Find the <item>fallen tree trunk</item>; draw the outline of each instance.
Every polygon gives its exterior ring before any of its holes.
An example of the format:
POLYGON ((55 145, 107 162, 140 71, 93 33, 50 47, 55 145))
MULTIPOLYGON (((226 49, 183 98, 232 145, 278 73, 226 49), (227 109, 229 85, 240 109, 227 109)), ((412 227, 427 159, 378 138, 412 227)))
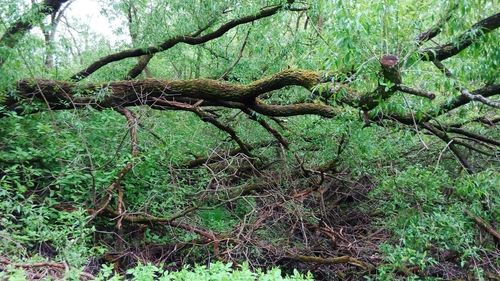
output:
MULTIPOLYGON (((35 108, 28 112, 23 110, 24 104, 37 100, 45 104, 46 109, 53 110, 64 110, 91 107, 99 109, 146 105, 159 109, 183 110, 181 106, 172 106, 160 101, 195 106, 219 106, 243 109, 251 109, 262 114, 272 116, 289 116, 307 114, 314 114, 332 118, 336 114, 333 108, 326 105, 314 103, 303 103, 287 105, 268 105, 257 98, 261 95, 290 86, 299 86, 311 91, 315 86, 328 81, 327 77, 319 72, 304 70, 285 70, 274 75, 261 79, 249 84, 243 85, 207 79, 179 80, 159 80, 155 79, 135 80, 127 80, 98 84, 79 85, 71 82, 38 79, 34 80, 20 80, 17 85, 17 93, 9 97, 3 103, 7 110, 14 111, 23 114, 39 111, 43 108, 35 108)), ((370 96, 369 100, 364 97, 363 102, 374 103, 370 96)), ((343 100, 351 104, 352 96, 343 100)))

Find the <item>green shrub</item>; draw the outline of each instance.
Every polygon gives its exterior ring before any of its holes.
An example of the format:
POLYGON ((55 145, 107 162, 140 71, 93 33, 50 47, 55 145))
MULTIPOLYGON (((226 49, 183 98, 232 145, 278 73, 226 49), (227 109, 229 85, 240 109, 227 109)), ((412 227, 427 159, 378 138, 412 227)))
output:
POLYGON ((486 219, 492 219, 498 216, 499 201, 498 182, 498 177, 493 176, 492 171, 487 171, 473 175, 466 175, 453 179, 444 170, 437 170, 433 171, 421 166, 414 166, 394 176, 388 176, 381 182, 380 186, 371 193, 371 197, 378 201, 378 210, 386 215, 381 223, 385 227, 389 228, 394 235, 392 241, 388 241, 380 246, 386 263, 378 268, 378 277, 383 280, 392 280, 394 272, 403 270, 408 267, 416 266, 423 270, 438 263, 435 251, 449 251, 456 252, 461 266, 465 265, 472 258, 479 259, 482 251, 494 250, 494 246, 484 245, 479 246, 475 240, 477 233, 477 228, 471 218, 464 214, 465 208, 477 214, 486 219), (491 211, 486 212, 482 207, 488 205, 491 211))
MULTIPOLYGON (((143 265, 141 264, 127 271, 127 279, 138 281, 152 281, 156 280, 165 281, 189 281, 193 280, 200 281, 252 281, 256 280, 265 281, 299 281, 314 280, 312 275, 308 273, 304 275, 296 271, 291 275, 284 276, 279 268, 274 268, 266 272, 260 270, 252 271, 246 263, 237 269, 233 269, 231 262, 226 264, 217 261, 209 266, 199 265, 193 268, 185 266, 182 270, 170 272, 164 270, 154 265, 150 264, 143 265)), ((121 276, 113 275, 111 266, 105 266, 96 280, 122 280, 121 276)))

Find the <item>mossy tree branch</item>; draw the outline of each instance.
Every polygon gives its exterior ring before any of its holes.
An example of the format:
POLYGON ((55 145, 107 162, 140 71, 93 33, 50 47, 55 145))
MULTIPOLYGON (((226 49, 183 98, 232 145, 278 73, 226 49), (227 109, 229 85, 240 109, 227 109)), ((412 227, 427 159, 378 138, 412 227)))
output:
POLYGON ((132 81, 117 81, 108 83, 80 85, 70 82, 40 79, 19 81, 17 87, 17 95, 9 97, 2 103, 7 109, 23 113, 22 106, 23 102, 36 100, 43 101, 50 110, 63 110, 90 107, 99 109, 146 105, 153 106, 157 105, 157 99, 192 104, 199 103, 198 106, 220 106, 236 108, 249 108, 262 114, 272 116, 288 116, 304 114, 316 114, 331 118, 335 114, 331 107, 319 104, 308 103, 288 105, 269 105, 257 99, 260 95, 291 86, 299 86, 309 89, 322 82, 322 73, 304 70, 287 70, 246 85, 234 84, 216 80, 204 79, 182 80, 159 80, 151 79, 132 81))

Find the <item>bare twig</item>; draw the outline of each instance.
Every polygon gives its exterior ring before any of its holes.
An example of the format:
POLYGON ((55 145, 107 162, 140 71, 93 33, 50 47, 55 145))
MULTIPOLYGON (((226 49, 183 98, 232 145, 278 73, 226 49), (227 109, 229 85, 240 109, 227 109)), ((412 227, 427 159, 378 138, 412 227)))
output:
POLYGON ((289 142, 276 130, 269 125, 266 121, 261 118, 259 118, 255 115, 258 115, 253 111, 249 109, 242 109, 243 112, 251 119, 257 122, 267 131, 276 138, 277 141, 287 149, 289 148, 289 142))
POLYGON ((158 104, 162 104, 182 110, 189 111, 195 113, 202 121, 210 123, 219 129, 227 133, 231 138, 233 140, 238 144, 242 152, 248 156, 252 156, 247 146, 240 138, 237 134, 236 131, 229 126, 224 124, 218 120, 215 116, 204 111, 197 106, 203 102, 202 99, 193 105, 174 101, 170 101, 163 99, 155 99, 158 104))
POLYGON ((473 174, 474 170, 472 166, 469 162, 466 157, 456 146, 456 145, 452 139, 444 132, 427 122, 426 122, 422 124, 422 126, 434 135, 442 140, 447 143, 447 147, 449 147, 452 152, 456 157, 469 174, 473 174))
MULTIPOLYGON (((69 267, 68 266, 67 264, 63 263, 48 262, 26 263, 14 263, 7 259, 2 257, 0 257, 0 264, 9 265, 18 268, 28 269, 37 268, 49 268, 60 271, 67 271, 69 267)), ((79 272, 80 276, 85 278, 89 280, 94 280, 96 277, 89 273, 85 272, 79 272)))

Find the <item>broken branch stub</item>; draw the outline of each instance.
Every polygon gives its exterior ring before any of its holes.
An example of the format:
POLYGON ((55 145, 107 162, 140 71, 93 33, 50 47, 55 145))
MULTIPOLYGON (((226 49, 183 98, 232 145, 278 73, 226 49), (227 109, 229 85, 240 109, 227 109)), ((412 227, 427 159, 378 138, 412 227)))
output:
POLYGON ((387 55, 383 55, 379 61, 382 69, 382 73, 384 78, 393 83, 397 85, 402 83, 401 77, 399 69, 399 59, 397 56, 389 54, 385 54, 387 55))

